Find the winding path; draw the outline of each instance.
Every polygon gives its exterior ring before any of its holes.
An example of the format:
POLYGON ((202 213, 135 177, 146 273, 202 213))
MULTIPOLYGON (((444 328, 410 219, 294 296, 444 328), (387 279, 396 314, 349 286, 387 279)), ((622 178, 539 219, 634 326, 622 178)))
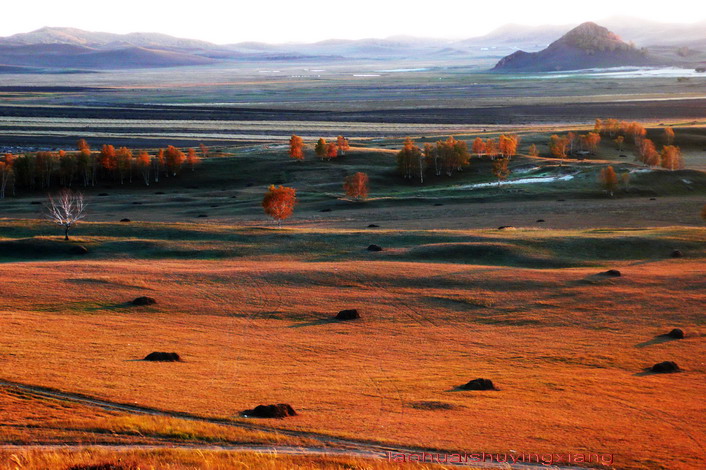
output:
MULTIPOLYGON (((256 431, 278 433, 284 435, 321 441, 322 446, 300 446, 239 444, 207 445, 187 443, 177 441, 146 445, 136 444, 88 444, 76 443, 54 444, 0 444, 0 450, 8 451, 29 450, 40 450, 45 451, 98 449, 118 451, 131 450, 189 449, 194 450, 215 451, 253 452, 290 455, 338 456, 343 457, 377 459, 388 459, 390 454, 418 454, 424 452, 435 455, 444 453, 417 448, 387 446, 370 442, 338 438, 319 433, 281 429, 268 426, 225 419, 204 417, 188 413, 166 411, 142 406, 119 403, 78 394, 4 380, 0 380, 0 387, 18 390, 37 397, 61 400, 94 407, 109 411, 117 411, 156 416, 160 416, 211 423, 256 431)), ((584 470, 580 467, 553 466, 531 463, 505 463, 499 464, 488 462, 448 463, 443 464, 462 467, 485 468, 489 469, 498 468, 521 470, 553 469, 558 470, 584 470)))

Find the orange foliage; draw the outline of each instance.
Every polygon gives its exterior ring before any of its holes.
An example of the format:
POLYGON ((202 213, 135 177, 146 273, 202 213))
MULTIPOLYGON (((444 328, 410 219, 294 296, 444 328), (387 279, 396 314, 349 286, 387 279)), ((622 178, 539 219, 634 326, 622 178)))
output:
POLYGON ((636 150, 638 156, 638 160, 648 166, 657 166, 660 162, 660 157, 652 140, 648 139, 639 139, 637 143, 636 150))
POLYGON ((336 143, 328 143, 326 146, 326 156, 329 161, 332 158, 336 158, 338 155, 338 147, 336 143))
POLYGON ((116 151, 113 145, 103 145, 99 156, 99 160, 102 167, 106 170, 111 171, 117 169, 117 158, 116 151))
POLYGON ((325 139, 320 137, 315 146, 315 151, 316 155, 320 157, 323 160, 327 155, 327 143, 325 139))
POLYGON ((165 149, 163 154, 166 161, 166 165, 172 175, 176 176, 177 172, 180 170, 181 166, 186 159, 186 155, 181 151, 175 147, 170 145, 165 149))
POLYGON ((668 145, 664 146, 660 155, 660 162, 662 167, 672 170, 684 168, 683 160, 681 154, 680 148, 676 146, 668 145))
POLYGON ((569 142, 568 138, 565 136, 551 135, 550 140, 549 147, 551 152, 554 157, 562 159, 566 157, 567 153, 567 149, 569 142))
POLYGON ((481 138, 480 137, 476 137, 473 142, 472 147, 472 152, 475 154, 480 157, 481 155, 485 153, 486 148, 485 144, 481 138))
POLYGON ((195 167, 200 161, 200 159, 196 152, 194 148, 189 148, 187 152, 186 158, 186 162, 188 163, 191 168, 193 172, 195 167))
POLYGON ((337 148, 341 155, 345 155, 345 152, 349 150, 350 148, 349 144, 347 139, 342 136, 339 135, 337 138, 337 148))
POLYGON ((500 152, 503 156, 508 157, 515 155, 517 152, 518 140, 518 136, 514 135, 501 135, 499 138, 499 148, 500 152))
POLYGON ((618 177, 615 171, 611 165, 601 170, 600 175, 600 182, 609 193, 612 197, 614 193, 618 186, 618 177))
POLYGON ((303 139, 296 135, 291 135, 290 141, 289 156, 294 159, 299 160, 304 160, 304 146, 303 139))
POLYGON ((364 199, 368 196, 368 175, 362 172, 358 172, 354 174, 347 176, 344 183, 344 189, 347 195, 357 200, 364 199))
POLYGON ((271 185, 264 197, 262 203, 265 213, 274 219, 281 225, 281 221, 287 219, 292 215, 296 201, 296 189, 288 187, 271 185))

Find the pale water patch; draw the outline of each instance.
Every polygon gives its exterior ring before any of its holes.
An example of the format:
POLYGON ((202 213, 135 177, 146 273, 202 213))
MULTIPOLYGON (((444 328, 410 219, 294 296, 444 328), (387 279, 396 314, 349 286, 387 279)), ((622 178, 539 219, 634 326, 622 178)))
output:
POLYGON ((584 77, 597 78, 660 78, 677 78, 681 77, 690 78, 706 78, 706 73, 698 72, 692 68, 691 69, 675 67, 616 67, 612 68, 598 68, 553 72, 545 72, 526 74, 519 76, 509 76, 505 78, 518 79, 546 79, 569 78, 580 78, 584 77))
POLYGON ((427 71, 430 69, 428 68, 400 68, 398 69, 394 69, 380 70, 377 72, 386 73, 390 73, 409 72, 414 72, 427 71))

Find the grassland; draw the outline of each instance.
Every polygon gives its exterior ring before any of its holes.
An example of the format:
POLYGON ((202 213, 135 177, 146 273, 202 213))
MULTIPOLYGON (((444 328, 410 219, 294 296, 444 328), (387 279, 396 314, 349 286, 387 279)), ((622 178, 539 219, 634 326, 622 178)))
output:
MULTIPOLYGON (((393 124, 356 142, 348 155, 332 162, 289 160, 278 142, 221 145, 197 169, 149 186, 108 183, 86 190, 91 214, 64 243, 55 227, 38 219, 43 193, 24 193, 1 202, 0 235, 0 379, 156 411, 157 415, 99 406, 0 387, 1 443, 46 445, 45 449, 1 449, 0 468, 48 469, 120 459, 148 468, 399 468, 389 463, 352 456, 274 455, 218 451, 206 446, 336 447, 336 440, 356 441, 361 445, 433 449, 450 452, 611 453, 619 469, 690 469, 700 466, 704 443, 705 334, 703 319, 706 231, 699 216, 706 192, 706 136, 703 127, 683 120, 675 126, 687 167, 682 171, 645 170, 605 141, 597 154, 583 161, 550 159, 545 145, 551 133, 590 128, 563 124, 511 128, 522 135, 521 155, 513 159, 511 180, 497 187, 486 159, 474 159, 470 167, 452 177, 432 177, 423 185, 406 182, 396 174, 394 156, 406 128, 393 124), (292 185, 299 193, 295 216, 277 230, 259 206, 265 188, 272 183, 292 185), (245 419, 240 413, 260 403, 290 403, 300 415, 282 420, 245 419), (370 174, 371 198, 363 203, 343 198, 342 178, 358 170, 370 174), (609 164, 630 176, 630 183, 610 199, 596 182, 599 170, 609 164), (477 377, 492 378, 499 391, 463 392, 457 386, 477 377), (169 364, 140 361, 151 351, 177 351, 185 361, 169 364), (649 374, 644 369, 663 360, 674 360, 685 370, 675 374, 649 374), (332 320, 344 308, 358 308, 363 318, 349 323, 332 320), (144 294, 157 299, 157 305, 136 308, 129 301, 144 294), (116 445, 93 450, 51 448, 58 444, 116 445), (687 339, 673 341, 659 335, 683 327, 687 339), (540 146, 542 157, 524 155, 531 142, 540 146), (599 275, 608 268, 622 271, 621 278, 599 275), (84 256, 68 252, 76 244, 89 249, 84 256), (169 450, 148 447, 166 444, 193 447, 169 450), (383 247, 383 252, 367 252, 372 242, 383 247)), ((413 133, 419 143, 432 142, 449 130, 466 139, 494 136, 510 127, 480 129, 421 125, 413 133)), ((286 124, 249 124, 255 133, 285 133, 286 124)), ((336 133, 336 125, 315 123, 308 130, 336 133)), ((658 142, 663 128, 653 125, 648 134, 658 142)), ((219 128, 221 123, 201 123, 203 133, 219 128)), ((362 123, 359 133, 364 137, 375 125, 362 123)), ((149 130, 159 137, 168 122, 149 130)), ((73 132, 77 121, 59 132, 73 132)))

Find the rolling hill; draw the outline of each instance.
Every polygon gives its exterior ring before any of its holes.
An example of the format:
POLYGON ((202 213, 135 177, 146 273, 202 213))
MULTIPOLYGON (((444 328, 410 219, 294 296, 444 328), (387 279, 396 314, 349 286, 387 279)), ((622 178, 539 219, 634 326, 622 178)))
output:
POLYGON ((644 49, 638 49, 633 45, 625 42, 606 28, 591 22, 586 22, 573 29, 541 51, 530 53, 521 50, 507 56, 500 60, 492 70, 496 72, 540 72, 628 66, 641 66, 660 65, 661 61, 653 57, 644 49))

